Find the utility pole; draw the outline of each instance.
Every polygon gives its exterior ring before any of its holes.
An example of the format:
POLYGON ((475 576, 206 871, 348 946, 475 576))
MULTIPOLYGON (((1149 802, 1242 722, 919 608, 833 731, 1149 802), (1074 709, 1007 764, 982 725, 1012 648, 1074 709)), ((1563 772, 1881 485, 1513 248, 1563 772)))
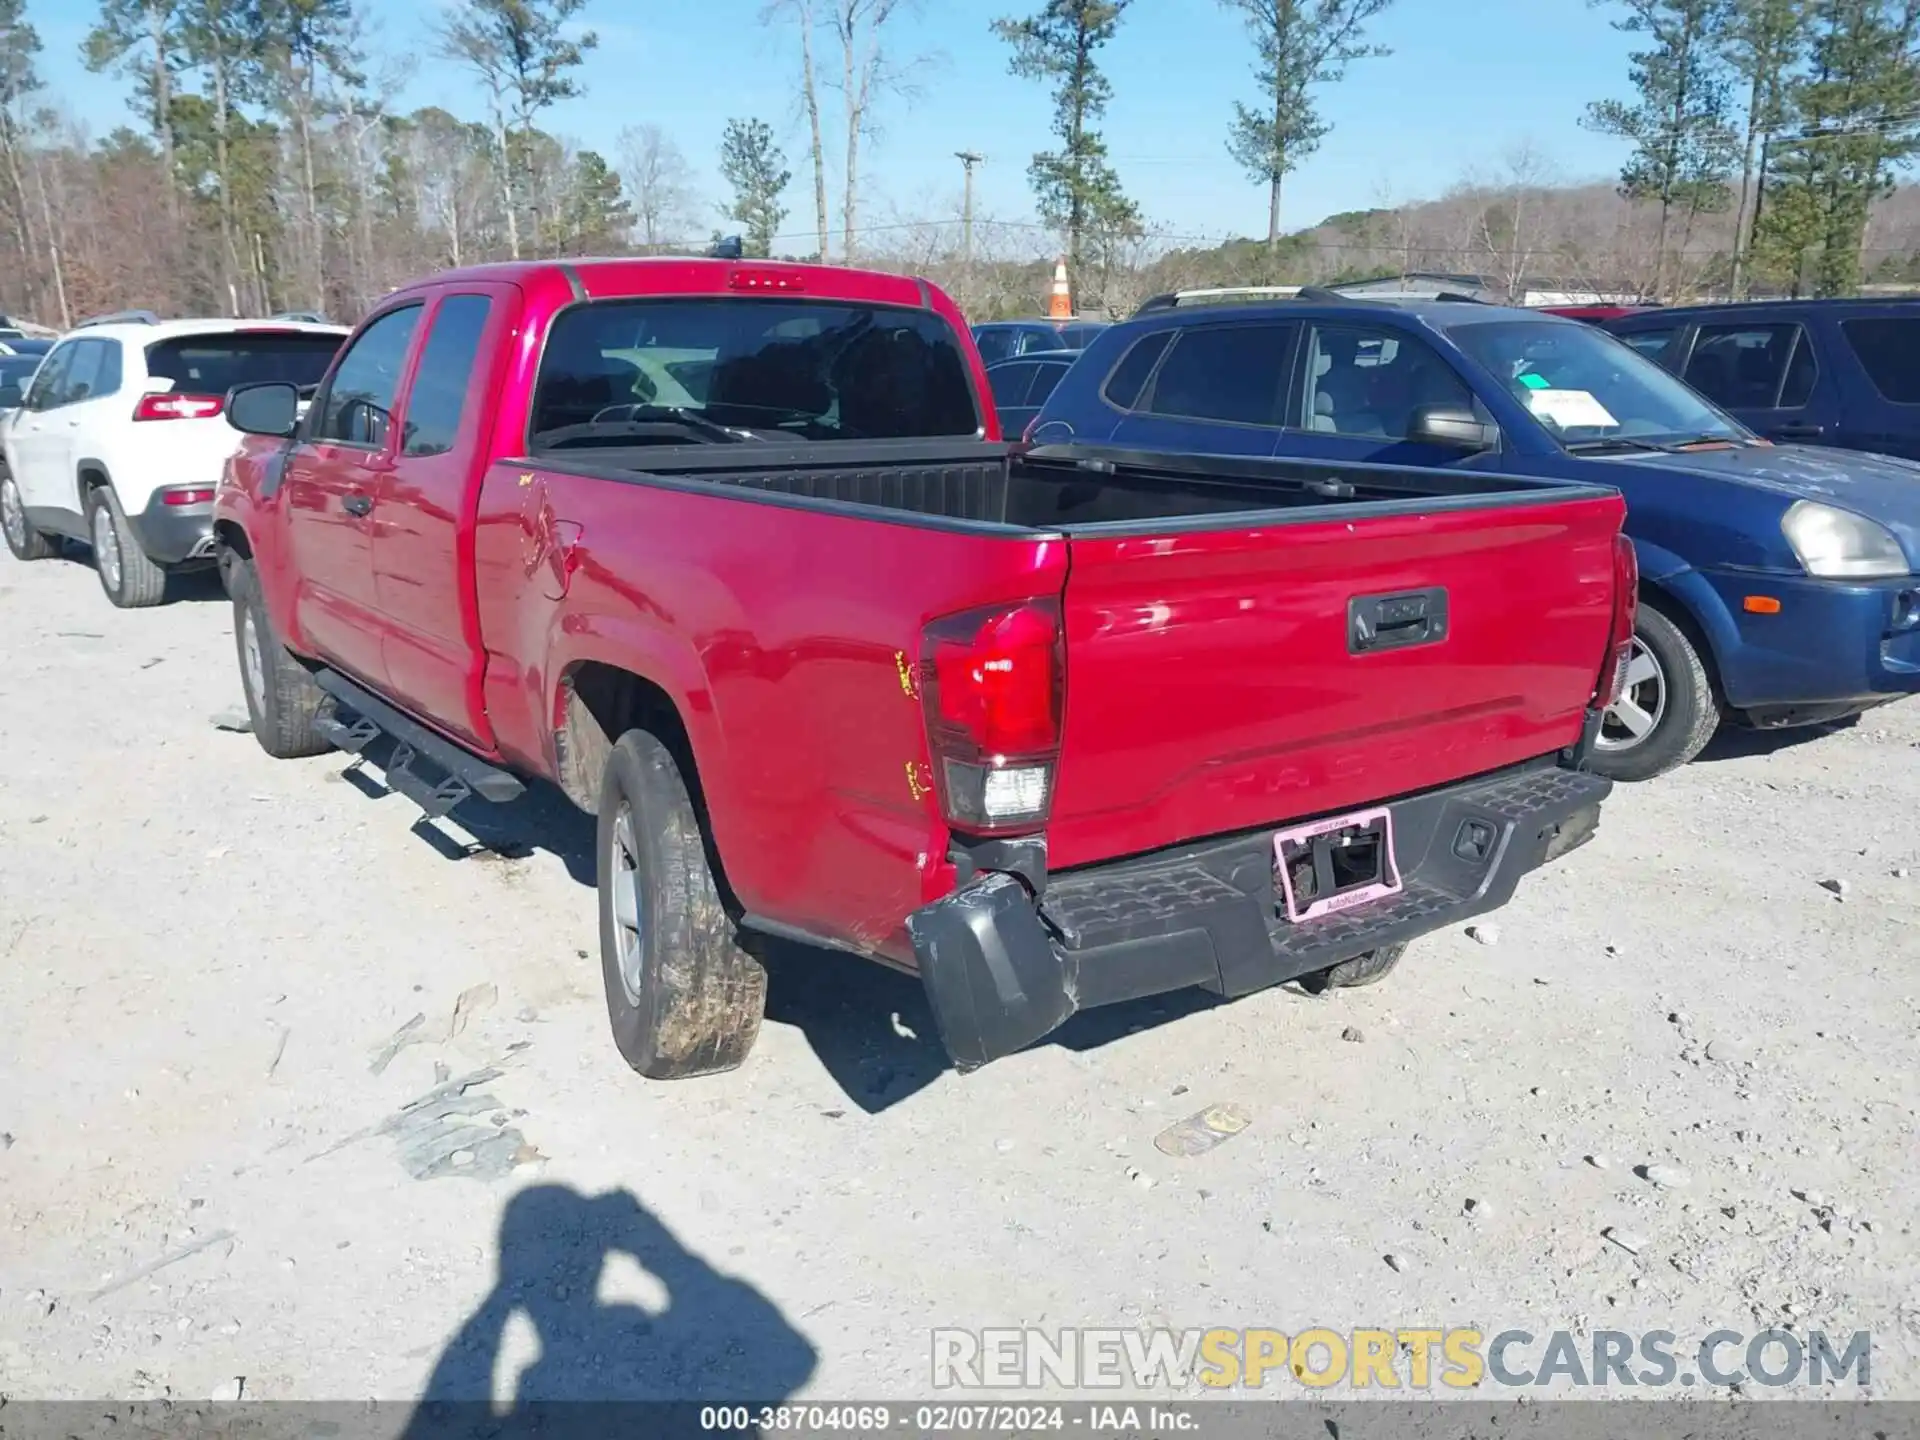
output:
POLYGON ((963 164, 965 176, 963 206, 963 264, 969 274, 971 273, 973 253, 973 186, 975 165, 985 162, 986 156, 970 151, 961 151, 954 154, 963 164))

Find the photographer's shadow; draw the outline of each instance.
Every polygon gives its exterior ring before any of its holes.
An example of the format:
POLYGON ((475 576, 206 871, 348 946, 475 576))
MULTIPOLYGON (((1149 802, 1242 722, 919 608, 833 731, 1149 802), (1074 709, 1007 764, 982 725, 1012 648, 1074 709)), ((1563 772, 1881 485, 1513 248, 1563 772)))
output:
POLYGON ((693 1433, 698 1405, 782 1402, 811 1376, 817 1352, 768 1299, 747 1283, 722 1274, 691 1253, 626 1190, 589 1197, 563 1185, 544 1184, 523 1189, 509 1201, 501 1222, 496 1286, 443 1350, 405 1432, 407 1440, 488 1435, 605 1435, 626 1428, 600 1406, 610 1402, 682 1402, 670 1409, 649 1407, 646 1434, 693 1433), (599 1295, 605 1259, 624 1253, 659 1283, 667 1298, 658 1310, 630 1302, 605 1303, 599 1295), (495 1405, 496 1370, 513 1316, 524 1316, 537 1336, 538 1353, 495 1405))

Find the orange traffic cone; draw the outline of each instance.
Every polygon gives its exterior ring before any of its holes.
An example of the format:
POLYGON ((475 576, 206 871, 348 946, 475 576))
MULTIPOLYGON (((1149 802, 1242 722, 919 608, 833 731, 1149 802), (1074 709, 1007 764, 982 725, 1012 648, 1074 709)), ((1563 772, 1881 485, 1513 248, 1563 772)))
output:
POLYGON ((1071 318, 1073 313, 1070 287, 1065 261, 1063 257, 1057 261, 1048 306, 1048 318, 1054 320, 1066 320, 1071 318))

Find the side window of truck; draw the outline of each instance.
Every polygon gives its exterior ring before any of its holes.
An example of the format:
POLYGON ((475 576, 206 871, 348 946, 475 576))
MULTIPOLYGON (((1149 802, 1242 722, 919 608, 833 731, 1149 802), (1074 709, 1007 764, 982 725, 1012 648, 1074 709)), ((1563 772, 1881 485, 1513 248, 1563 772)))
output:
POLYGON ((473 370, 490 311, 490 300, 483 295, 459 294, 445 297, 435 312, 407 402, 403 424, 402 454, 413 458, 447 453, 454 447, 473 370))
POLYGON ((1279 423, 1283 392, 1297 326, 1291 322, 1271 324, 1200 324, 1178 332, 1173 347, 1154 377, 1150 393, 1137 409, 1158 416, 1270 427, 1279 423))
POLYGON ((342 357, 324 398, 313 406, 318 417, 307 438, 311 441, 378 450, 384 446, 403 369, 423 307, 417 302, 381 316, 363 331, 342 357))

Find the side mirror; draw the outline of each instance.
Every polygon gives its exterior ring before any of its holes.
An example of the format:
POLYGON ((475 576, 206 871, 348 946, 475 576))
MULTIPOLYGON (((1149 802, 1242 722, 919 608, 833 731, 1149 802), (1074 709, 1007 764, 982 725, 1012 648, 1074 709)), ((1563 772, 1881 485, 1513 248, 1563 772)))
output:
POLYGON ((1499 434, 1497 426, 1483 423, 1469 410, 1460 406, 1422 406, 1411 415, 1406 438, 1410 442, 1468 451, 1483 451, 1494 447, 1498 442, 1499 434))
POLYGON ((284 438, 294 434, 298 419, 299 393, 297 387, 289 383, 265 382, 234 387, 227 395, 226 414, 229 425, 243 433, 284 438))
POLYGON ((0 385, 0 409, 13 409, 21 406, 24 399, 24 393, 22 389, 17 383, 8 382, 0 385))

